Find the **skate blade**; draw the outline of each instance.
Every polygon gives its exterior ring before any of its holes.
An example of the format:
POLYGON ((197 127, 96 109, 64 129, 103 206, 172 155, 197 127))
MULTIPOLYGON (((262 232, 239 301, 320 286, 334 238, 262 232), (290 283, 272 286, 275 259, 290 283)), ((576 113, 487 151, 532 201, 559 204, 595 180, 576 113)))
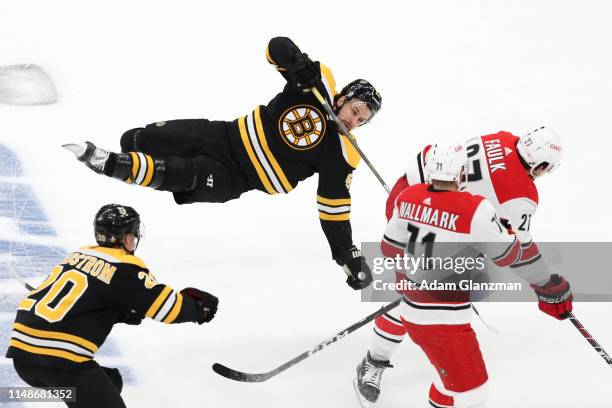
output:
POLYGON ((83 143, 84 144, 66 144, 62 145, 63 148, 73 153, 77 159, 78 159, 83 156, 87 149, 87 144, 83 143))
POLYGON ((359 403, 362 408, 371 408, 375 407, 375 404, 369 401, 362 396, 359 390, 357 378, 354 378, 353 383, 353 387, 355 391, 357 399, 358 399, 359 403))

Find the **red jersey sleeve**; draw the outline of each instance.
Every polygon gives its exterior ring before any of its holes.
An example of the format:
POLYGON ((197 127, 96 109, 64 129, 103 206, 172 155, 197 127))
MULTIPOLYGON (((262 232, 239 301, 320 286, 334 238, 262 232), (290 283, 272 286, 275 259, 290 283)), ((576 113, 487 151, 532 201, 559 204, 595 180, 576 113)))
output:
POLYGON ((402 175, 396 182, 388 196, 386 203, 386 217, 388 222, 392 218, 393 212, 396 199, 401 192, 409 186, 409 184, 406 175, 402 175))

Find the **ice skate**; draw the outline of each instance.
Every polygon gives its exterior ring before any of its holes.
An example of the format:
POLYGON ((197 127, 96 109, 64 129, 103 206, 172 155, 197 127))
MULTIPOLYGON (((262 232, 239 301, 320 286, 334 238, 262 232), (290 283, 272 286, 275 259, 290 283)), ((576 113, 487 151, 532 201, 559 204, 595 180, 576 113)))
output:
POLYGON ((85 165, 98 174, 105 174, 105 170, 106 164, 111 154, 103 149, 97 147, 92 143, 87 141, 87 142, 80 144, 64 144, 62 147, 73 153, 78 160, 85 163, 85 165))
POLYGON ((382 376, 385 369, 393 367, 388 360, 379 360, 372 358, 369 351, 357 368, 356 371, 356 376, 353 382, 354 388, 360 403, 363 408, 368 408, 373 406, 373 404, 379 399, 382 376))

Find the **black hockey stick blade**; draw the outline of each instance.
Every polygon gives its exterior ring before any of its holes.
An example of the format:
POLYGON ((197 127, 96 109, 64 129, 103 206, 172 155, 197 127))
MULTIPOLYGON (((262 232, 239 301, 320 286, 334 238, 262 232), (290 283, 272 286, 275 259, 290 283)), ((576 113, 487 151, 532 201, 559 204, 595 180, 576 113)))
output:
POLYGON ((266 381, 269 377, 267 373, 261 374, 250 374, 234 370, 227 367, 223 365, 218 363, 214 363, 212 367, 213 371, 220 375, 224 377, 235 381, 244 382, 261 382, 266 381))
POLYGON ((273 370, 263 373, 246 373, 232 369, 216 362, 212 367, 213 371, 222 376, 229 379, 240 382, 249 382, 254 383, 259 382, 263 382, 275 376, 305 359, 326 347, 336 342, 375 319, 379 316, 398 306, 401 300, 401 298, 390 303, 338 333, 332 337, 327 339, 320 343, 310 350, 304 352, 273 370))
POLYGON ((235 381, 244 382, 249 382, 253 383, 258 382, 263 382, 273 377, 289 368, 305 359, 318 350, 322 349, 322 347, 314 351, 313 350, 305 352, 272 370, 264 373, 246 373, 235 370, 218 363, 215 363, 212 368, 218 374, 224 377, 235 381))

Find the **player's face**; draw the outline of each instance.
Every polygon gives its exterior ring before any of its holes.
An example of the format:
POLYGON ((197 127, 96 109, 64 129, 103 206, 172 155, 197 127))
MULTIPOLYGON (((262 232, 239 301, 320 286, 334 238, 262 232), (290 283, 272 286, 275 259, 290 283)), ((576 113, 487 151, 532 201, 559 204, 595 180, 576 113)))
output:
POLYGON ((338 115, 337 113, 338 118, 347 128, 350 131, 366 123, 371 118, 372 114, 366 103, 356 98, 346 101, 346 97, 343 97, 338 100, 337 105, 339 108, 338 115))

